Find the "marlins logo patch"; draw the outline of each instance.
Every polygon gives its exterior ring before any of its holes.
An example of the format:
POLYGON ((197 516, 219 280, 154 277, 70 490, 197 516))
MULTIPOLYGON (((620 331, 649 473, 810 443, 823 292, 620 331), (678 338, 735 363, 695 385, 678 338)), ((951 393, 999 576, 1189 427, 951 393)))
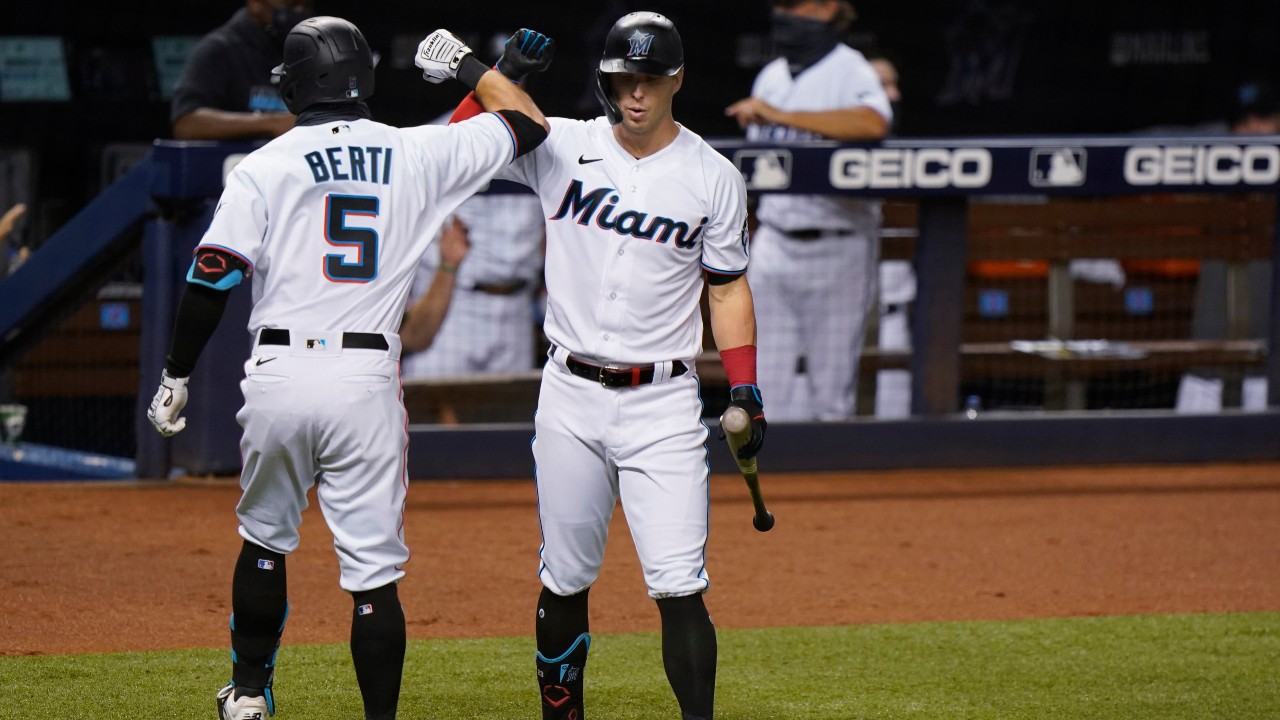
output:
POLYGON ((628 54, 628 58, 644 58, 649 56, 654 35, 650 33, 642 33, 637 29, 628 39, 630 46, 628 54))

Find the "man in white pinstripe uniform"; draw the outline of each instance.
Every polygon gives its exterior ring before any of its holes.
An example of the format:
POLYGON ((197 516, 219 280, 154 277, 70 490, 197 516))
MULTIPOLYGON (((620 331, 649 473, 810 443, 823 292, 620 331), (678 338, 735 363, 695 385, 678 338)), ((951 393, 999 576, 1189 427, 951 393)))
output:
POLYGON ((429 348, 402 359, 402 374, 406 379, 480 373, 509 373, 529 370, 534 367, 534 298, 541 281, 545 221, 537 197, 526 192, 494 192, 475 195, 460 206, 452 216, 459 221, 470 245, 465 262, 455 267, 440 262, 439 252, 428 251, 420 266, 412 294, 415 298, 425 293, 437 270, 458 274, 452 302, 438 333, 429 348))
MULTIPOLYGON (((879 246, 880 202, 831 196, 764 195, 758 204, 749 278, 755 296, 759 329, 759 386, 770 402, 771 420, 836 420, 854 415, 858 367, 867 316, 874 303, 879 246)), ((750 140, 763 142, 808 140, 873 141, 885 138, 893 115, 877 73, 860 53, 840 42, 839 37, 854 15, 847 0, 773 0, 773 37, 781 56, 765 66, 754 81, 751 95, 726 109, 744 127, 750 140)))

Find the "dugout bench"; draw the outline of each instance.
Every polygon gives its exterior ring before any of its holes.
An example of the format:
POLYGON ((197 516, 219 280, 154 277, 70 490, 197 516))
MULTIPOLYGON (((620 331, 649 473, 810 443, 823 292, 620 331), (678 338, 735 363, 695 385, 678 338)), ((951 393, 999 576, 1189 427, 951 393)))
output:
MULTIPOLYGON (((960 354, 962 382, 977 383, 998 379, 1034 378, 1044 382, 1043 409, 1085 409, 1087 381, 1126 372, 1174 378, 1191 369, 1211 369, 1231 379, 1228 406, 1238 406, 1243 371, 1265 368, 1267 342, 1249 334, 1251 303, 1249 264, 1272 259, 1276 197, 1265 193, 1237 194, 1153 195, 1092 198, 981 199, 971 203, 966 231, 968 240, 960 354), (1221 339, 1193 339, 1192 324, 1200 265, 1207 260, 1224 263, 1227 281, 1211 304, 1224 314, 1221 339), (1071 262, 1081 258, 1102 258, 1123 269, 1123 286, 1073 277, 1071 262)), ((913 259, 917 235, 918 204, 913 201, 886 202, 882 259, 913 259)), ((907 367, 910 353, 881 351, 871 342, 864 356, 863 386, 876 370, 907 367)))

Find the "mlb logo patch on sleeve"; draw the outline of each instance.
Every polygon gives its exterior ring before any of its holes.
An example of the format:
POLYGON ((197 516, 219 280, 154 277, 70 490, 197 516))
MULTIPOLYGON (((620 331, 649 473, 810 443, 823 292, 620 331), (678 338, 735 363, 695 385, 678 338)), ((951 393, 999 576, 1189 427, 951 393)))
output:
POLYGON ((372 614, 373 609, 371 604, 364 604, 357 607, 357 614, 362 616, 372 614))
POLYGON ((259 559, 257 562, 257 568, 265 570, 273 570, 275 565, 274 561, 267 559, 259 559))

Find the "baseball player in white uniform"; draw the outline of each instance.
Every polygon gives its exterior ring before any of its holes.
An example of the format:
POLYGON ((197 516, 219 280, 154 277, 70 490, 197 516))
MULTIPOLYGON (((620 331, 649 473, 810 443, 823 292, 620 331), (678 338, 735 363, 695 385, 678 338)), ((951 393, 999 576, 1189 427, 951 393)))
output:
MULTIPOLYGON (((471 246, 464 263, 458 265, 454 296, 448 312, 432 344, 423 351, 407 356, 402 363, 403 378, 433 377, 480 373, 506 373, 526 371, 534 367, 534 297, 542 279, 544 223, 542 208, 536 197, 527 193, 494 192, 475 195, 458 207, 453 216, 460 222, 471 246)), ((428 251, 420 266, 411 296, 417 297, 425 293, 441 265, 439 253, 428 251)))
MULTIPOLYGON (((685 719, 712 718, 716 661, 715 633, 702 597, 709 585, 705 556, 709 507, 706 438, 695 363, 704 337, 698 299, 707 280, 713 334, 732 384, 731 399, 753 418, 752 442, 741 450, 745 458, 758 453, 766 426, 755 380, 755 327, 750 289, 744 276, 748 262, 745 185, 739 172, 724 157, 671 117, 672 101, 684 78, 681 38, 669 18, 641 11, 624 16, 609 30, 597 78, 605 116, 587 121, 551 118, 551 136, 538 150, 512 164, 502 175, 535 189, 547 221, 546 279, 548 302, 544 329, 551 345, 539 396, 533 447, 543 543, 540 551, 536 665, 544 718, 576 720, 583 717, 583 672, 590 643, 587 597, 600 570, 612 511, 620 497, 652 599, 661 613, 664 668, 685 719)), ((519 55, 525 44, 512 41, 507 54, 519 55)))
POLYGON ((416 63, 432 83, 455 77, 474 89, 488 112, 465 124, 398 129, 372 121, 365 102, 375 86, 372 52, 357 27, 342 19, 321 16, 298 23, 285 40, 280 92, 298 126, 252 153, 231 172, 210 226, 195 253, 161 384, 147 414, 159 432, 166 436, 183 430, 188 376, 222 315, 229 289, 251 276, 254 304, 248 328, 255 340, 241 386, 246 402, 236 417, 242 426, 242 497, 236 509, 243 544, 233 577, 231 632, 233 681, 217 695, 221 720, 258 720, 275 711, 272 683, 276 653, 287 613, 285 559, 295 548, 308 489, 314 485, 339 558, 341 586, 354 597, 350 647, 367 719, 395 717, 405 645, 405 624, 395 587, 409 558, 402 527, 406 489, 407 419, 399 383, 399 328, 415 267, 446 216, 514 158, 535 148, 546 136, 547 122, 522 90, 485 66, 448 31, 436 30, 420 45, 416 63))
MULTIPOLYGON (((769 399, 772 420, 835 420, 854 415, 858 366, 867 315, 875 300, 880 202, 826 195, 762 195, 757 208, 750 279, 758 307, 760 386, 769 399)), ((751 95, 726 109, 746 129, 749 140, 766 142, 815 140, 872 141, 886 137, 892 117, 889 101, 875 71, 861 54, 838 40, 854 14, 847 0, 773 0, 773 37, 782 55, 765 66, 754 81, 751 95)))

